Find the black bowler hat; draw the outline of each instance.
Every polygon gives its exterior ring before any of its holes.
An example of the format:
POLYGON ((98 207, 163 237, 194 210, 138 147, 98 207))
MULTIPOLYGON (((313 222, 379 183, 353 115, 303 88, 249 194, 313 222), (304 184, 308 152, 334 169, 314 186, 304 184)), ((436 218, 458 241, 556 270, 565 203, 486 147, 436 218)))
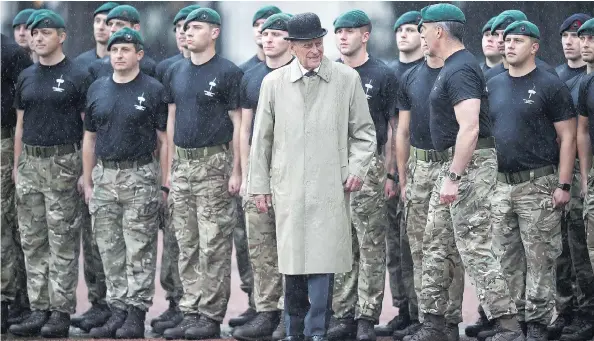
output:
POLYGON ((321 23, 319 17, 313 13, 309 12, 295 15, 288 22, 288 37, 283 38, 286 40, 310 40, 320 38, 327 34, 327 30, 321 27, 321 23))

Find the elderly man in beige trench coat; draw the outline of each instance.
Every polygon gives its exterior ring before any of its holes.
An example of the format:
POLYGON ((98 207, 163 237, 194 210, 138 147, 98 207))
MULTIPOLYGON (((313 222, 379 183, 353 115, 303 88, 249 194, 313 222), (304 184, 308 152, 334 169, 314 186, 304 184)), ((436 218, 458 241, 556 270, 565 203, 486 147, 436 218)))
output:
POLYGON ((358 73, 349 67, 324 57, 322 37, 326 34, 317 15, 311 13, 297 14, 289 21, 288 28, 292 51, 296 57, 292 63, 268 74, 263 80, 255 120, 247 187, 247 193, 253 196, 259 210, 264 213, 273 204, 276 215, 279 271, 285 275, 285 317, 287 341, 301 341, 306 337, 313 341, 324 341, 331 312, 333 274, 351 271, 352 258, 350 208, 350 193, 360 189, 377 146, 375 129, 358 73))

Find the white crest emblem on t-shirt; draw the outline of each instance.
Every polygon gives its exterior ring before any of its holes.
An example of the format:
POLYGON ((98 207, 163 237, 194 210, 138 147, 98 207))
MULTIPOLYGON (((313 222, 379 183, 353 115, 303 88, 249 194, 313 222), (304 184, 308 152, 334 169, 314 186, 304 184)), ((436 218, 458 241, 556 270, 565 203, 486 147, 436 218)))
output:
POLYGON ((372 79, 369 79, 368 83, 364 84, 364 85, 366 89, 366 97, 368 100, 372 98, 371 97, 373 96, 369 95, 369 91, 373 89, 372 83, 372 79))
POLYGON ((52 87, 53 91, 58 92, 63 92, 64 90, 64 88, 61 88, 61 84, 64 83, 63 75, 61 75, 60 78, 56 79, 57 85, 57 87, 52 87))
POLYGON ((213 98, 214 94, 212 91, 213 87, 216 87, 217 85, 216 80, 216 76, 210 83, 209 81, 209 86, 210 86, 209 90, 204 90, 205 95, 213 98))
POLYGON ((145 101, 144 94, 143 92, 137 99, 138 99, 139 103, 134 107, 138 110, 144 111, 145 109, 145 107, 141 104, 145 101))
POLYGON ((536 94, 535 87, 535 85, 532 89, 528 90, 529 97, 527 98, 529 99, 523 99, 524 103, 527 104, 533 104, 534 102, 534 100, 531 100, 531 96, 536 94))

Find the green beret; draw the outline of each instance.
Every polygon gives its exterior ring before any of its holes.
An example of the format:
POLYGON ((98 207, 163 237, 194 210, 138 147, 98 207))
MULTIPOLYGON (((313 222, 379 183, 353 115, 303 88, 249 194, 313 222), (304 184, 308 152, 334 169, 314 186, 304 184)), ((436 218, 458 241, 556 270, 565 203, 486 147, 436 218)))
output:
POLYGON ((179 21, 184 20, 185 20, 190 13, 195 10, 201 8, 201 6, 197 5, 191 5, 181 9, 176 15, 173 21, 173 25, 175 26, 179 21))
POLYGON ((495 33, 495 31, 500 30, 504 30, 507 26, 516 21, 524 21, 528 20, 526 16, 522 11, 516 10, 506 10, 497 16, 493 23, 491 27, 491 34, 495 33))
POLYGON ((128 27, 125 27, 112 34, 108 41, 107 50, 110 51, 112 45, 119 43, 127 43, 136 44, 140 45, 142 51, 144 42, 142 37, 139 32, 135 30, 128 27))
POLYGON ((208 23, 212 24, 221 25, 221 19, 219 14, 215 10, 208 8, 200 8, 191 12, 186 18, 184 26, 184 30, 187 30, 189 22, 195 21, 208 23))
POLYGON ((12 24, 13 29, 17 26, 27 23, 27 19, 31 16, 31 14, 35 12, 35 9, 25 9, 21 11, 14 17, 12 24))
POLYGON ((578 36, 586 35, 593 36, 594 36, 594 18, 588 20, 584 23, 582 25, 578 30, 577 32, 578 36))
POLYGON ((54 28, 56 29, 65 28, 65 23, 62 17, 58 14, 52 11, 48 11, 37 15, 35 19, 31 25, 31 30, 37 29, 48 28, 54 28))
POLYGON ((508 25, 503 34, 503 38, 505 39, 507 35, 511 34, 514 35, 520 35, 532 37, 540 40, 540 31, 536 25, 528 21, 516 21, 509 25, 508 25))
POLYGON ((401 15, 396 21, 394 25, 393 30, 396 31, 401 26, 407 24, 411 24, 418 25, 421 20, 421 13, 418 11, 410 11, 401 15))
POLYGON ((129 5, 121 5, 114 8, 108 13, 106 21, 107 22, 111 21, 109 20, 117 19, 129 22, 133 24, 140 23, 140 15, 136 8, 129 5))
POLYGON ((275 14, 282 13, 282 12, 278 7, 274 6, 267 6, 260 8, 254 15, 252 21, 252 25, 253 25, 260 19, 266 19, 271 16, 275 14))
POLYGON ((440 3, 424 7, 421 11, 421 20, 418 25, 420 31, 420 27, 423 23, 440 22, 447 22, 445 21, 458 22, 464 24, 466 23, 466 19, 464 14, 457 6, 450 4, 444 3, 440 3))
POLYGON ((284 13, 279 13, 273 15, 268 18, 262 26, 261 30, 262 32, 267 29, 276 30, 287 31, 288 33, 288 22, 292 16, 292 15, 284 13))
POLYGON ((94 11, 93 16, 96 16, 97 14, 104 13, 108 13, 113 9, 119 6, 119 4, 115 2, 108 2, 106 3, 105 3, 99 7, 94 11))
POLYGON ((483 26, 482 31, 483 35, 486 32, 491 30, 491 28, 497 17, 496 15, 495 17, 493 17, 483 26))
POLYGON ((48 12, 50 12, 50 10, 46 9, 38 9, 40 10, 36 10, 30 14, 30 15, 26 22, 26 28, 29 29, 30 29, 30 27, 33 23, 37 15, 48 12))
POLYGON ((357 10, 351 10, 340 15, 333 23, 335 33, 338 29, 345 28, 357 28, 362 27, 367 25, 371 25, 371 22, 369 18, 366 13, 360 10, 356 9, 357 10))

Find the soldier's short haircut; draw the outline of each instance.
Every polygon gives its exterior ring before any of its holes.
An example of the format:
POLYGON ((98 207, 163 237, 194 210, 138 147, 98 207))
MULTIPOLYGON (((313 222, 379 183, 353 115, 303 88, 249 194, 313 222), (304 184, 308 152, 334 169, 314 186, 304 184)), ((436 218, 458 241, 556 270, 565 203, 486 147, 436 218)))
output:
POLYGON ((463 38, 465 30, 465 25, 461 23, 452 21, 445 21, 443 22, 437 22, 438 26, 442 27, 448 34, 449 37, 460 42, 463 42, 463 38))

